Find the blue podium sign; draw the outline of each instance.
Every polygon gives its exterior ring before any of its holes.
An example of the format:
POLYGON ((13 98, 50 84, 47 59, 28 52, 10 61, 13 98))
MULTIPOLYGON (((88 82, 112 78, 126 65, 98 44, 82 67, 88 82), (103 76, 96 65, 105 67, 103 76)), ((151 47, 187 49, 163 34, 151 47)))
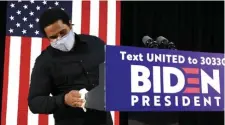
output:
POLYGON ((106 67, 105 71, 106 75, 106 110, 109 111, 182 111, 224 111, 224 71, 225 61, 224 54, 214 53, 206 53, 183 51, 156 49, 119 46, 112 46, 106 45, 106 67))

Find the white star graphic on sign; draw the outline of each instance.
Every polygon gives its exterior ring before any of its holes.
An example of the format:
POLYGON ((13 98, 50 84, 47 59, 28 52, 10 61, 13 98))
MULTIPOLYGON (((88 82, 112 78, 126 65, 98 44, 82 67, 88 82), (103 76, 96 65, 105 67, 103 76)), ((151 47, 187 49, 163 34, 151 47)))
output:
POLYGON ((9 31, 11 33, 13 33, 13 29, 10 28, 9 31))
POLYGON ((10 7, 11 5, 11 8, 13 8, 15 7, 15 4, 11 3, 10 7))
POLYGON ((24 28, 22 32, 24 34, 26 34, 26 30, 24 28))
POLYGON ((37 6, 36 9, 39 10, 40 10, 40 6, 37 6))
POLYGON ((32 28, 33 28, 33 24, 29 24, 29 27, 32 28))
POLYGON ((37 17, 35 21, 38 22, 39 22, 39 19, 37 17))
POLYGON ((24 22, 28 20, 27 19, 25 16, 23 19, 24 22))
POLYGON ((54 4, 57 6, 58 6, 59 2, 58 4, 57 0, 54 4))
POLYGON ((34 2, 34 0, 30 0, 31 4, 35 3, 34 2))
POLYGON ((37 36, 39 33, 39 31, 36 30, 35 33, 37 36))
POLYGON ((29 7, 26 5, 23 6, 25 10, 26 9, 29 7))
POLYGON ((45 5, 48 3, 45 1, 41 2, 45 5))
POLYGON ((16 12, 19 16, 21 13, 21 11, 19 10, 16 12))
POLYGON ((20 27, 20 23, 17 22, 16 25, 18 27, 20 27))
POLYGON ((31 11, 29 14, 31 15, 29 16, 33 16, 34 14, 35 13, 31 11))
POLYGON ((14 20, 14 16, 11 15, 9 18, 11 19, 9 20, 14 20))
POLYGON ((64 10, 64 8, 61 8, 61 10, 64 10))

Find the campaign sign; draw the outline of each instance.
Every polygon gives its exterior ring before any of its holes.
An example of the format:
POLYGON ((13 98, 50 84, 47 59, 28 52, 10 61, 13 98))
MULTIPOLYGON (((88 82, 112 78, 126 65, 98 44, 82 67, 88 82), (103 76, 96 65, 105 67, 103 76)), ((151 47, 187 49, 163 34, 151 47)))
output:
POLYGON ((206 53, 161 49, 139 48, 135 47, 113 46, 106 46, 106 95, 106 110, 109 111, 182 111, 224 111, 224 71, 225 61, 224 54, 206 53))

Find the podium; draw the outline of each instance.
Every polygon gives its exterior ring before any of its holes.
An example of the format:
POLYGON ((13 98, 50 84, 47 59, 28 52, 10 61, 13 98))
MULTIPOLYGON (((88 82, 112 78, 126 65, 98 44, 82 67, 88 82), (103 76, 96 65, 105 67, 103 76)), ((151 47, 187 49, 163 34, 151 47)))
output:
POLYGON ((101 64, 99 70, 100 71, 99 78, 99 85, 87 93, 86 98, 86 107, 91 109, 111 111, 138 111, 142 112, 149 111, 167 112, 172 111, 224 111, 224 71, 225 61, 224 54, 216 53, 205 53, 185 51, 154 49, 133 47, 117 46, 111 46, 107 45, 105 53, 105 63, 101 64))
POLYGON ((99 85, 91 90, 91 91, 88 92, 85 97, 86 101, 85 107, 87 108, 103 111, 105 111, 105 78, 104 80, 105 76, 105 63, 103 63, 99 65, 99 85))

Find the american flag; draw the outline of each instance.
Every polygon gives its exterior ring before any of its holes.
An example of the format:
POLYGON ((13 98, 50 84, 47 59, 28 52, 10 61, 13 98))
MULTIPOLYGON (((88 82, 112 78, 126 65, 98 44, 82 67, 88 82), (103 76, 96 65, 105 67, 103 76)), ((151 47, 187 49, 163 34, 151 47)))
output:
MULTIPOLYGON (((70 15, 72 20, 74 32, 78 33, 87 34, 98 36, 105 41, 110 45, 119 45, 120 41, 120 1, 113 0, 103 1, 96 0, 84 1, 80 0, 68 1, 24 1, 18 0, 20 1, 8 1, 7 14, 7 25, 5 41, 4 77, 3 86, 2 111, 1 125, 54 125, 54 120, 52 115, 40 115, 31 113, 28 107, 27 97, 29 88, 30 75, 36 58, 41 52, 44 49, 49 45, 49 41, 41 34, 38 24, 40 15, 44 10, 53 8, 58 7, 65 11, 70 15)), ((115 125, 119 125, 119 112, 112 112, 113 120, 115 125)))

